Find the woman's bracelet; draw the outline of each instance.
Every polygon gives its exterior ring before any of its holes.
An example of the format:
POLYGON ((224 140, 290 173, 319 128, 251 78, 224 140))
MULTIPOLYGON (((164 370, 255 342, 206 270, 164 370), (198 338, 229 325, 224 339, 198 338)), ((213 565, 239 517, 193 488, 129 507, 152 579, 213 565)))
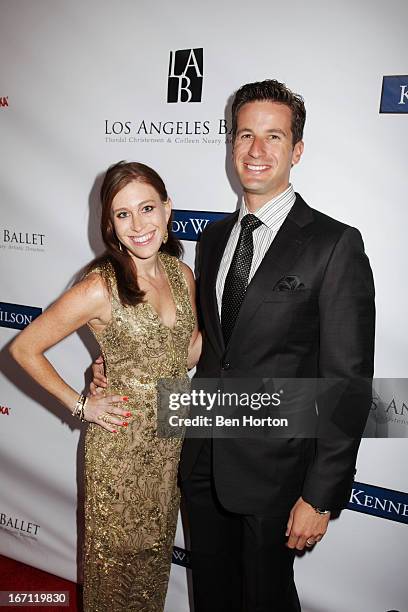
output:
POLYGON ((87 397, 82 394, 80 394, 77 401, 73 413, 72 411, 72 415, 77 417, 83 422, 85 421, 84 414, 85 409, 88 399, 87 397))

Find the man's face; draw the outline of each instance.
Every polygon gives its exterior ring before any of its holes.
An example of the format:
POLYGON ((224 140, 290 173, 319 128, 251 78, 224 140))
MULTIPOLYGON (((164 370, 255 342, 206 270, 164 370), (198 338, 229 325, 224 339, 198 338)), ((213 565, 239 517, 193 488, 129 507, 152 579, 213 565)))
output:
POLYGON ((233 158, 235 167, 246 196, 246 201, 252 210, 256 210, 288 187, 291 166, 299 162, 303 149, 303 141, 298 142, 293 147, 291 126, 292 114, 291 109, 285 105, 269 101, 256 101, 244 104, 238 112, 237 121, 237 130, 233 148, 233 158))

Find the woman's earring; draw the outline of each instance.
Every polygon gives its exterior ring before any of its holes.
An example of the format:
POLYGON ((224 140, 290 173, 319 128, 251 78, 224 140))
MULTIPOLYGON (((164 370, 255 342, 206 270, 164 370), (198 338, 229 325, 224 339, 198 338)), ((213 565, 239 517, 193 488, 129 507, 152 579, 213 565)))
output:
POLYGON ((168 231, 167 228, 163 237, 162 243, 165 244, 167 243, 168 239, 168 231))
POLYGON ((122 245, 120 241, 118 241, 119 248, 120 252, 124 253, 123 252, 123 250, 122 245))

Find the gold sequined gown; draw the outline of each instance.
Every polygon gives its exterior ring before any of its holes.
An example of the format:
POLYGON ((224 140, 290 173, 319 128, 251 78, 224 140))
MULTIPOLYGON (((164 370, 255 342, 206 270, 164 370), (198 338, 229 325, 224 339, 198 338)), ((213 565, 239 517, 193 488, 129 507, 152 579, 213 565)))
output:
POLYGON ((124 307, 119 301, 113 268, 109 263, 97 269, 111 286, 112 319, 102 333, 94 333, 104 356, 108 383, 107 394, 118 394, 130 397, 127 406, 133 415, 127 428, 118 426, 118 433, 114 435, 96 424, 90 424, 87 431, 85 449, 85 492, 84 612, 158 612, 163 610, 168 581, 179 503, 179 492, 176 482, 181 440, 176 438, 158 438, 156 434, 156 383, 161 378, 182 378, 187 376, 187 351, 194 325, 194 316, 191 308, 186 281, 176 258, 160 253, 159 257, 166 272, 176 307, 176 320, 173 329, 165 326, 152 306, 146 302, 130 307, 124 307))

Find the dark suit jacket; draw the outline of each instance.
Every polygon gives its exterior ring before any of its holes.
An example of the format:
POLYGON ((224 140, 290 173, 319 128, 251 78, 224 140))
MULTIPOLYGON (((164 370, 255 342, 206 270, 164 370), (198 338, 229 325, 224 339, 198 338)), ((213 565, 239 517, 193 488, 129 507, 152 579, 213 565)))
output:
MULTIPOLYGON (((219 222, 209 225, 201 237, 199 263, 199 307, 204 329, 203 349, 196 376, 207 378, 228 377, 339 378, 351 380, 373 377, 373 363, 375 314, 373 277, 360 234, 357 230, 333 219, 309 207, 298 194, 295 203, 249 285, 228 346, 224 346, 216 299, 215 285, 220 262, 230 233, 238 215, 238 211, 219 222), (280 279, 295 275, 301 284, 297 290, 276 291, 280 279)), ((325 509, 341 509, 347 502, 355 470, 355 463, 364 420, 359 418, 356 439, 337 438, 323 439, 213 439, 213 470, 217 495, 226 510, 247 514, 282 514, 287 513, 300 494, 308 502, 325 509)), ((185 439, 180 467, 181 479, 188 478, 202 444, 201 439, 185 439)), ((353 420, 353 406, 368 414, 370 397, 348 400, 346 393, 341 406, 346 418, 353 420)))

